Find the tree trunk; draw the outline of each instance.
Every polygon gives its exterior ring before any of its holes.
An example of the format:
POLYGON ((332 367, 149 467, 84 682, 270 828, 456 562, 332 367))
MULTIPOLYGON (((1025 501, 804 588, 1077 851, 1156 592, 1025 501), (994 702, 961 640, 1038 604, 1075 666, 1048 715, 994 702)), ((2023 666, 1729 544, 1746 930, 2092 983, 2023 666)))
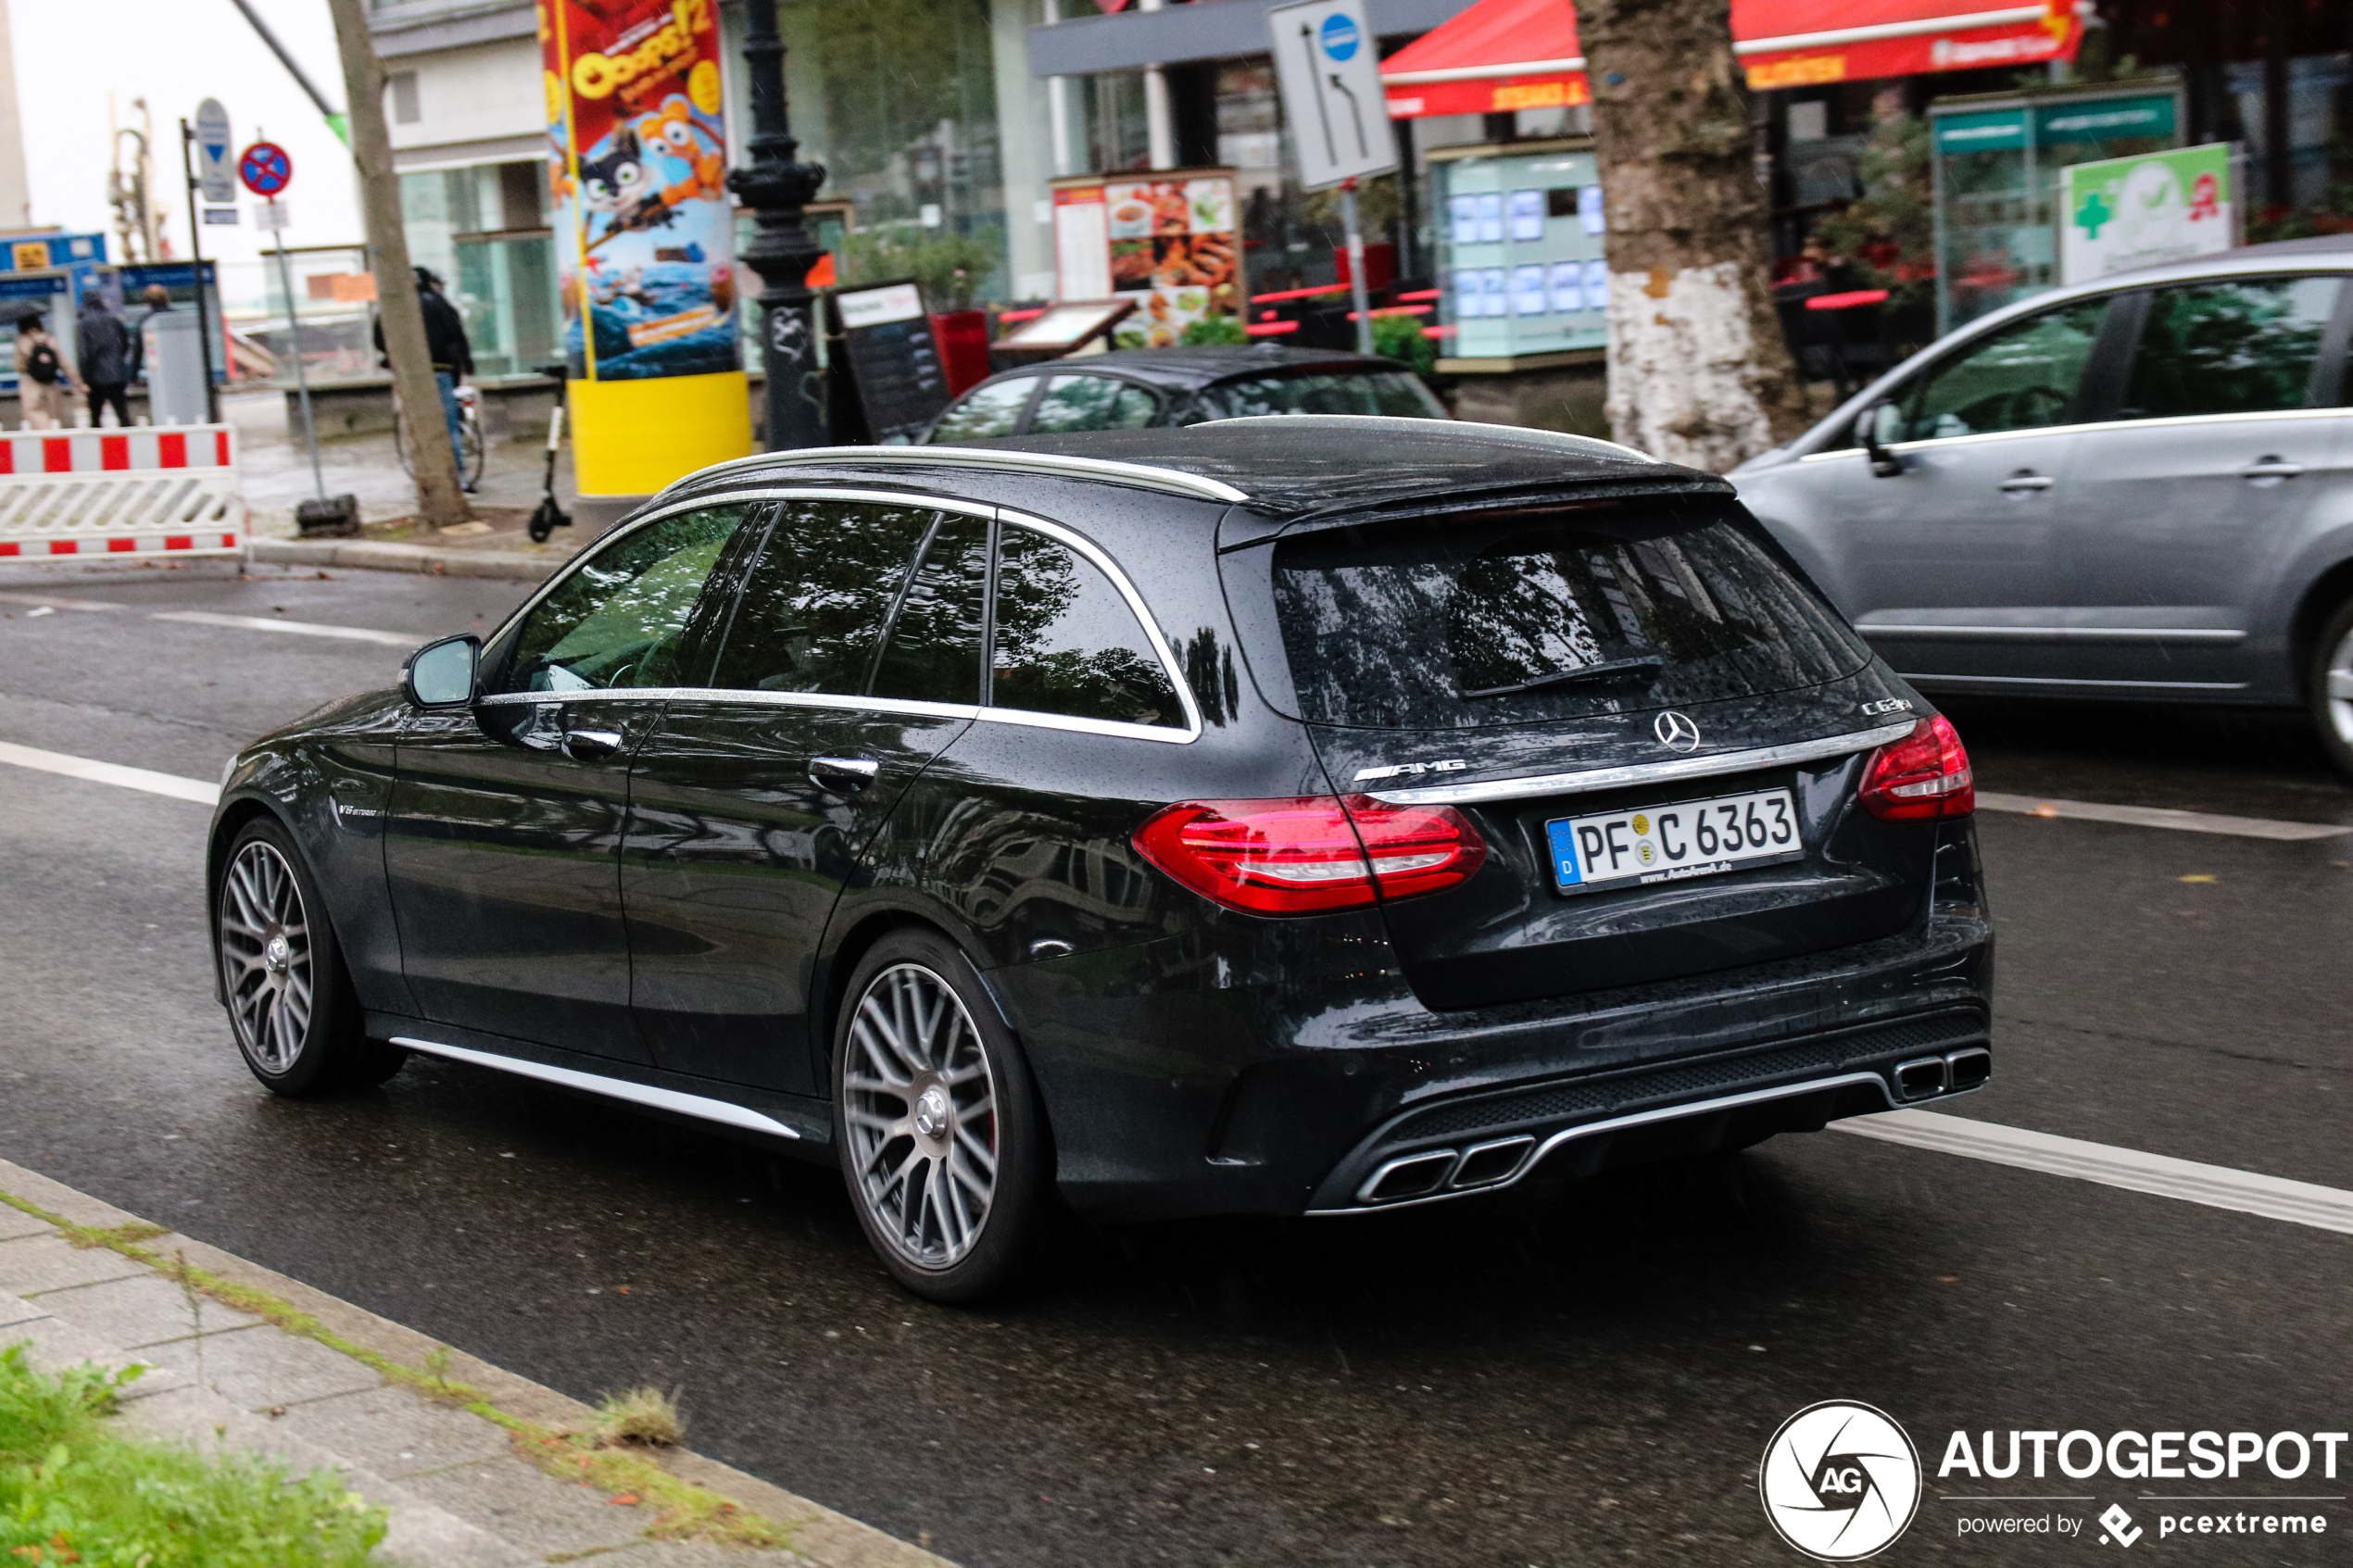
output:
POLYGON ((383 103, 384 76, 368 31, 365 0, 328 0, 344 70, 351 148, 359 181, 386 355, 391 363, 395 395, 405 416, 421 519, 435 530, 465 521, 472 516, 448 438, 410 259, 383 103))
POLYGON ((1606 218, 1605 253, 1610 275, 1607 414, 1617 440, 1662 458, 1719 472, 1803 431, 1807 421, 1804 396, 1770 298, 1767 195, 1755 174, 1744 81, 1732 51, 1729 0, 1575 0, 1591 91, 1606 218))

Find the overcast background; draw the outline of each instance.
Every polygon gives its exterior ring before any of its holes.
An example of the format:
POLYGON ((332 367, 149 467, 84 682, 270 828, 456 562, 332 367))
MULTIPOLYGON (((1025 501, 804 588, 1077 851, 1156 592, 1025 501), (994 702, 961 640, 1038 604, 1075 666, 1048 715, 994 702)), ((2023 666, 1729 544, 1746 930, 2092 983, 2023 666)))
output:
MULTIPOLYGON (((289 246, 360 242, 362 230, 348 156, 307 97, 229 0, 7 0, 34 223, 109 235, 109 257, 122 259, 106 192, 112 157, 108 97, 117 125, 140 125, 134 99, 145 98, 153 120, 155 179, 149 199, 163 207, 173 256, 188 256, 188 213, 181 169, 178 123, 206 96, 218 97, 228 110, 236 146, 243 147, 263 131, 292 156, 289 246)), ((254 0, 257 8, 335 108, 345 108, 342 74, 325 0, 254 0)), ((270 236, 252 228, 254 201, 240 189, 240 225, 205 230, 205 255, 224 261, 223 288, 230 305, 259 291, 258 257, 270 236)))

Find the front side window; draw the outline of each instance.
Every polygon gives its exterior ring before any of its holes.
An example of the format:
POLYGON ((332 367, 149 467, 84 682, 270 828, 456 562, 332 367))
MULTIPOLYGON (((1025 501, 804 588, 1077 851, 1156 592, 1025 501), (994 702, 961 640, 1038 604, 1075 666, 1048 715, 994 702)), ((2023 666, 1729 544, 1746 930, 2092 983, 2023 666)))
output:
POLYGON ((1031 529, 1007 525, 1002 533, 996 606, 990 705, 997 708, 1149 725, 1182 727, 1186 721, 1173 684, 1127 601, 1101 569, 1063 544, 1031 529))
POLYGON ((689 627, 708 579, 750 508, 738 505, 706 508, 665 517, 610 543, 568 575, 526 616, 517 633, 497 690, 510 692, 550 692, 673 686, 690 683, 681 666, 689 627))
POLYGON ((1932 370, 1899 400, 1904 416, 1900 440, 1925 440, 2055 426, 2074 418, 2080 386, 2108 305, 2105 296, 2040 314, 2000 330, 1932 370))
POLYGON ((961 704, 978 702, 988 559, 988 523, 966 515, 941 518, 899 606, 872 691, 876 697, 961 704))
POLYGON ((2304 408, 2341 281, 2334 277, 2256 280, 2161 288, 2151 292, 2120 417, 2129 419, 2274 411, 2304 408))
POLYGON ((1218 383, 1199 393, 1196 406, 1203 419, 1214 419, 1300 414, 1368 415, 1441 419, 1447 417, 1443 408, 1415 375, 1403 370, 1352 373, 1331 372, 1264 376, 1218 383))
POLYGON ((1015 433, 1022 411, 1037 383, 1035 376, 1025 376, 979 387, 942 414, 926 439, 932 444, 967 442, 1008 436, 1015 433))
POLYGON ((859 502, 807 501, 786 503, 780 510, 735 607, 711 684, 724 689, 856 695, 865 692, 890 611, 923 541, 939 514, 925 508, 859 502))
POLYGON ((1144 428, 1152 424, 1158 402, 1149 391, 1132 383, 1100 375, 1055 375, 1047 381, 1030 421, 1029 433, 1144 428))

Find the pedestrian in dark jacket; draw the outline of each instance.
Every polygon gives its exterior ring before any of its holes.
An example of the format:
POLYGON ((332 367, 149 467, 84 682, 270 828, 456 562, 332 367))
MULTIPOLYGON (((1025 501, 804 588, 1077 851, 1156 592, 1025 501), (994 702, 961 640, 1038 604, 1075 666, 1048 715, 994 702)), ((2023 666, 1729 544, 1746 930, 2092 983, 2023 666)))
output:
MULTIPOLYGON (((459 312, 443 293, 440 279, 422 265, 414 270, 429 352, 452 445, 461 477, 465 468, 462 439, 462 416, 456 392, 460 377, 473 373, 470 345, 459 312)), ((381 316, 373 328, 373 342, 381 356, 384 346, 381 316)), ((477 487, 471 483, 463 486, 470 494, 477 487)))
POLYGON ((77 325, 77 354, 81 377, 85 387, 91 425, 101 425, 103 408, 111 404, 119 427, 128 427, 131 422, 126 389, 136 369, 137 353, 131 330, 121 317, 109 308, 104 297, 94 292, 84 299, 77 325))

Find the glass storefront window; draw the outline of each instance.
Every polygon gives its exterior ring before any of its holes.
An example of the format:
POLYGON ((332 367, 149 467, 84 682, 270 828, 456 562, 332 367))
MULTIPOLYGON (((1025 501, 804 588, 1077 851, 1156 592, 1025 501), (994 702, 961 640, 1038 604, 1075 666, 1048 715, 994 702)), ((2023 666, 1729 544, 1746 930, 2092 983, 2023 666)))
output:
POLYGON ((903 246, 952 236, 981 243, 996 258, 983 298, 1006 298, 1005 194, 1000 162, 989 12, 964 0, 837 0, 828 4, 780 6, 778 18, 793 67, 792 110, 802 158, 823 163, 829 173, 823 195, 853 203, 857 231, 887 232, 903 246))
POLYGON ((544 226, 543 195, 547 165, 537 159, 404 174, 401 179, 402 204, 412 261, 437 275, 464 319, 478 377, 530 374, 536 366, 560 358, 552 241, 544 226))

